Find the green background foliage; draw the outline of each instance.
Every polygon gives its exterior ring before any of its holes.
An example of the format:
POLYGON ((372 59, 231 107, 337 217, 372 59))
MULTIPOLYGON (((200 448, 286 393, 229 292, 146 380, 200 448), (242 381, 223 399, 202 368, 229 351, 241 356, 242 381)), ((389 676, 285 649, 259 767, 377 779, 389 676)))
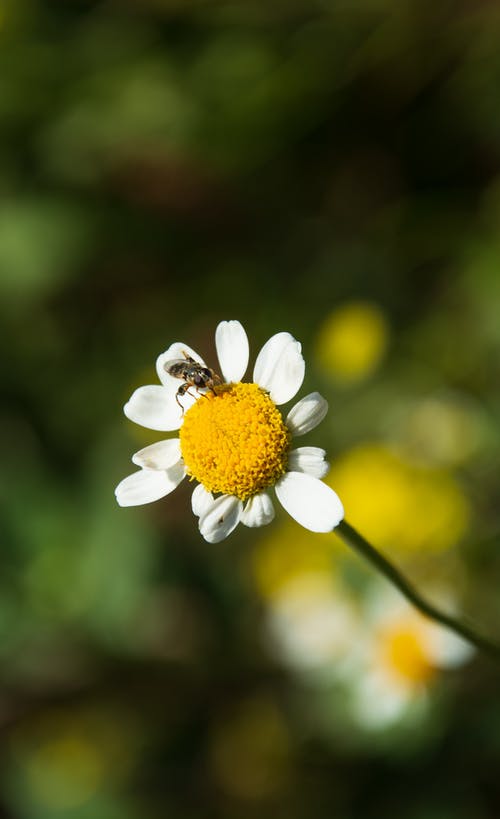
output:
MULTIPOLYGON (((307 365, 303 394, 318 389, 330 400, 330 416, 305 442, 326 447, 351 522, 364 521, 384 551, 426 589, 441 584, 482 631, 500 640, 499 563, 500 253, 500 15, 497 3, 472 0, 233 0, 0 0, 0 258, 1 424, 0 722, 2 729, 0 815, 9 819, 180 819, 221 817, 487 819, 498 817, 500 745, 499 669, 482 657, 442 676, 434 691, 431 717, 377 733, 344 723, 342 692, 301 676, 286 664, 265 637, 269 600, 255 581, 255 553, 267 532, 240 529, 215 548, 200 539, 190 509, 188 485, 149 508, 118 509, 112 489, 130 471, 129 454, 161 436, 128 423, 120 409, 134 388, 155 381, 154 358, 174 340, 185 340, 215 366, 213 334, 219 320, 237 318, 247 327, 253 356, 272 333, 285 329, 301 340, 307 365), (360 303, 381 316, 383 341, 370 366, 353 373, 334 357, 329 329, 345 306, 360 303), (403 473, 380 460, 346 478, 354 454, 377 445, 405 460, 404 482, 408 493, 397 507, 403 473)), ((338 547, 332 550, 332 573, 342 568, 352 599, 364 597, 370 576, 338 547)), ((369 329, 348 326, 346 350, 377 347, 369 329)), ((298 526, 285 529, 281 513, 274 527, 285 553, 301 544, 298 526)))

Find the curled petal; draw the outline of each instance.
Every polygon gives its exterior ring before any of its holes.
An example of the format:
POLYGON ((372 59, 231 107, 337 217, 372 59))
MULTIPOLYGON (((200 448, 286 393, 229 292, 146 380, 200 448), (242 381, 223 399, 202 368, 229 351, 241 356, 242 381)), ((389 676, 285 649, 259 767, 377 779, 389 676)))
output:
POLYGON ((213 495, 205 489, 205 488, 202 484, 198 484, 193 492, 191 502, 193 513, 198 517, 200 517, 206 513, 212 506, 214 502, 213 495))
POLYGON ((130 475, 121 481, 115 489, 115 493, 118 504, 122 507, 140 505, 158 500, 173 491, 185 476, 184 466, 178 465, 166 471, 142 469, 130 475))
POLYGON ((182 461, 180 442, 178 438, 174 438, 157 442, 142 449, 132 456, 132 462, 141 467, 156 470, 166 470, 182 461))
POLYGON ((227 537, 237 526, 241 517, 243 506, 241 500, 231 495, 222 495, 214 501, 210 508, 200 517, 199 524, 200 531, 205 540, 211 543, 216 543, 221 541, 227 537))
POLYGON ((219 324, 216 331, 216 347, 222 375, 226 382, 239 382, 243 377, 247 369, 249 357, 249 345, 247 336, 243 327, 239 321, 233 320, 231 321, 224 321, 219 324))
POLYGON ((275 515, 274 506, 268 494, 263 492, 251 497, 246 504, 241 517, 241 522, 248 527, 258 527, 266 525, 272 521, 275 515))
POLYGON ((124 413, 129 419, 142 426, 159 431, 171 431, 179 428, 182 421, 182 410, 175 400, 174 394, 164 386, 156 385, 150 385, 137 388, 124 407, 124 413))
POLYGON ((288 332, 281 332, 270 338, 262 348, 256 360, 253 377, 255 382, 264 389, 268 391, 272 400, 279 405, 287 402, 296 394, 302 384, 305 372, 305 363, 301 353, 301 345, 288 332))
POLYGON ((302 435, 308 432, 317 426, 324 418, 328 411, 328 402, 317 392, 313 392, 300 400, 290 411, 286 419, 286 424, 294 436, 302 435))
POLYGON ((290 472, 302 472, 321 479, 326 475, 329 469, 329 464, 325 459, 326 453, 323 449, 311 446, 309 447, 301 447, 291 451, 289 454, 287 467, 290 472))
POLYGON ((276 494, 280 502, 287 512, 301 525, 314 532, 328 532, 333 530, 345 516, 341 501, 333 490, 315 477, 298 472, 287 472, 278 482, 275 487, 276 494))

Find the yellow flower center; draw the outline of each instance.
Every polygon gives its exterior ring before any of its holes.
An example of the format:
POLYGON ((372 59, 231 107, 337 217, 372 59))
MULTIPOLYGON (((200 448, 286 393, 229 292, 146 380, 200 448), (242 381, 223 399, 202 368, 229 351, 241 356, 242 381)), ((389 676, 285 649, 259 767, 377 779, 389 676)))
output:
POLYGON ((197 401, 186 413, 180 431, 181 449, 188 475, 202 484, 209 492, 235 495, 243 501, 273 484, 285 473, 291 436, 278 409, 267 393, 254 383, 235 383, 216 387, 216 393, 208 393, 197 401))
POLYGON ((409 625, 402 625, 386 637, 385 651, 387 663, 392 672, 409 683, 414 684, 425 683, 433 676, 434 670, 426 655, 425 646, 425 637, 409 625))

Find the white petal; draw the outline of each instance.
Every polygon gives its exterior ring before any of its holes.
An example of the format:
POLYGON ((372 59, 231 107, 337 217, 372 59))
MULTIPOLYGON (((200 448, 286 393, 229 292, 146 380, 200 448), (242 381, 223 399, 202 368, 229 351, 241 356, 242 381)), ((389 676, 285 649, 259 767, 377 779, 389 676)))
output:
POLYGON ((317 478, 323 478, 327 473, 329 469, 329 463, 325 460, 326 452, 322 449, 317 447, 307 446, 292 450, 289 454, 287 467, 290 472, 303 472, 317 478))
POLYGON ((165 386, 169 386, 172 381, 176 383, 178 388, 180 380, 172 377, 166 372, 165 365, 169 362, 179 359, 185 359, 187 355, 192 358, 197 362, 205 366, 203 359, 191 348, 187 345, 181 342, 175 342, 163 353, 158 356, 156 363, 157 372, 160 380, 165 386))
POLYGON ((165 470, 181 462, 182 458, 180 444, 180 440, 176 438, 157 442, 140 450, 132 456, 132 462, 141 467, 156 470, 165 470))
POLYGON ((241 517, 243 505, 241 500, 231 495, 222 495, 214 501, 210 508, 200 517, 199 524, 199 528, 202 535, 208 542, 213 543, 219 542, 225 538, 236 528, 241 517))
POLYGON ((272 521, 275 515, 273 504, 268 494, 264 492, 251 497, 246 504, 241 517, 241 522, 248 527, 258 527, 266 525, 272 521))
POLYGON ((351 703, 356 721, 366 728, 373 730, 381 730, 402 719, 410 708, 418 706, 419 711, 425 704, 425 698, 420 690, 411 684, 398 684, 392 680, 387 679, 386 675, 372 671, 360 675, 354 688, 351 703))
POLYGON ((151 429, 161 431, 170 431, 178 429, 182 422, 183 412, 175 400, 175 394, 164 386, 156 385, 148 385, 137 389, 124 407, 124 413, 128 418, 138 424, 151 429))
POLYGON ((443 668, 458 668, 470 659, 473 655, 475 650, 473 646, 458 636, 444 629, 432 624, 428 624, 428 636, 426 642, 426 653, 436 666, 443 668))
POLYGON ((214 502, 213 495, 205 489, 205 488, 202 484, 198 484, 193 492, 191 502, 193 513, 198 517, 199 517, 206 513, 212 506, 214 502))
POLYGON ((290 411, 286 419, 286 425, 294 436, 305 434, 317 426, 324 418, 328 411, 328 402, 317 392, 313 392, 300 400, 290 411))
POLYGON ((301 352, 301 345, 288 332, 281 332, 270 338, 262 348, 256 360, 253 376, 255 382, 264 389, 269 391, 271 399, 278 405, 285 403, 295 395, 302 384, 305 372, 305 364, 301 352))
POLYGON ((321 481, 311 476, 298 472, 287 472, 278 482, 275 486, 277 497, 285 509, 296 521, 309 530, 316 532, 328 532, 334 529, 343 518, 344 514, 342 503, 334 491, 321 481))
POLYGON ((158 500, 173 491, 181 481, 185 474, 184 466, 177 466, 165 471, 142 469, 128 476, 119 483, 115 491, 116 498, 120 506, 134 506, 148 503, 158 500))
POLYGON ((243 377, 247 369, 249 357, 249 345, 247 336, 243 327, 239 321, 233 320, 219 323, 215 335, 217 353, 220 365, 222 375, 226 382, 239 382, 243 377))

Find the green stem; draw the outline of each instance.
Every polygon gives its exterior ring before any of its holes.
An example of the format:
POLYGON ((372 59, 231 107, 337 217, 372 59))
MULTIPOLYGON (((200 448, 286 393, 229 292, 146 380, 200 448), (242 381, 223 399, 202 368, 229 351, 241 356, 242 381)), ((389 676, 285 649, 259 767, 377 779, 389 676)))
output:
POLYGON ((442 612, 420 596, 418 592, 404 576, 358 532, 345 521, 342 521, 335 530, 345 543, 370 563, 381 574, 388 580, 425 616, 441 624, 472 644, 477 648, 500 660, 500 646, 477 634, 473 628, 454 617, 442 612))

